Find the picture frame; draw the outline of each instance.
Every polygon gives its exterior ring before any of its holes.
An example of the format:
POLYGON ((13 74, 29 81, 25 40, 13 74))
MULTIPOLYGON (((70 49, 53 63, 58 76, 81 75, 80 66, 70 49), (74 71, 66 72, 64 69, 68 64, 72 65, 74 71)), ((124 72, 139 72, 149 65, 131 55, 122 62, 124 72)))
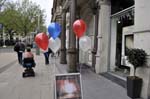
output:
POLYGON ((67 74, 59 74, 55 75, 55 99, 83 99, 83 95, 81 94, 83 94, 82 90, 81 77, 80 73, 69 73, 67 74))

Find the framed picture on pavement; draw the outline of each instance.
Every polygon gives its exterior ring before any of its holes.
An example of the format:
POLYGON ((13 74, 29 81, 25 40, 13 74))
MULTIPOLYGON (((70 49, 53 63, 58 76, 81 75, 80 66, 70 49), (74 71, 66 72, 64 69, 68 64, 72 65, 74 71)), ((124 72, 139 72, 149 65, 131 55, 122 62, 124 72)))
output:
POLYGON ((81 77, 80 73, 70 73, 68 74, 59 74, 55 76, 55 99, 83 99, 82 94, 81 78, 81 77))

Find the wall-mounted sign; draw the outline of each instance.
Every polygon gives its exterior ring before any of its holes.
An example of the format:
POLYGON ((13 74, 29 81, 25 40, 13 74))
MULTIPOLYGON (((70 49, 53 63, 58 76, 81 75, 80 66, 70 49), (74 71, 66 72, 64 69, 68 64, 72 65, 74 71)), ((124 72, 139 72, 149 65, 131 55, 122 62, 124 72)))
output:
POLYGON ((81 78, 80 73, 71 73, 67 74, 60 74, 55 76, 55 99, 83 99, 82 94, 81 78))

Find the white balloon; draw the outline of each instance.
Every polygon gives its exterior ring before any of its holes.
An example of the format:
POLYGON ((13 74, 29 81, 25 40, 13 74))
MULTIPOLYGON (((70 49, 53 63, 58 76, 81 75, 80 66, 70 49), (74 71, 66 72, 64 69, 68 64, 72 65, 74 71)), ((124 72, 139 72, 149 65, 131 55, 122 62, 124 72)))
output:
POLYGON ((49 48, 51 48, 51 50, 55 53, 59 50, 61 46, 61 42, 59 38, 56 38, 55 40, 51 37, 49 40, 49 48))
POLYGON ((89 51, 87 50, 91 49, 91 38, 87 36, 84 36, 80 38, 79 41, 79 45, 80 49, 84 51, 89 51))

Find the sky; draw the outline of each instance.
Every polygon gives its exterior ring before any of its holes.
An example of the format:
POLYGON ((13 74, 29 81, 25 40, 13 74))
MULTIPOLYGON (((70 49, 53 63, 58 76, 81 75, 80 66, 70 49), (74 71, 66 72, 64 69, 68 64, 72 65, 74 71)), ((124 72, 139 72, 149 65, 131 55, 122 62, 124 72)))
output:
POLYGON ((51 9, 53 5, 53 0, 31 0, 29 1, 35 2, 41 6, 41 8, 45 10, 46 12, 45 11, 46 17, 46 24, 45 22, 46 26, 48 26, 51 20, 51 9))

